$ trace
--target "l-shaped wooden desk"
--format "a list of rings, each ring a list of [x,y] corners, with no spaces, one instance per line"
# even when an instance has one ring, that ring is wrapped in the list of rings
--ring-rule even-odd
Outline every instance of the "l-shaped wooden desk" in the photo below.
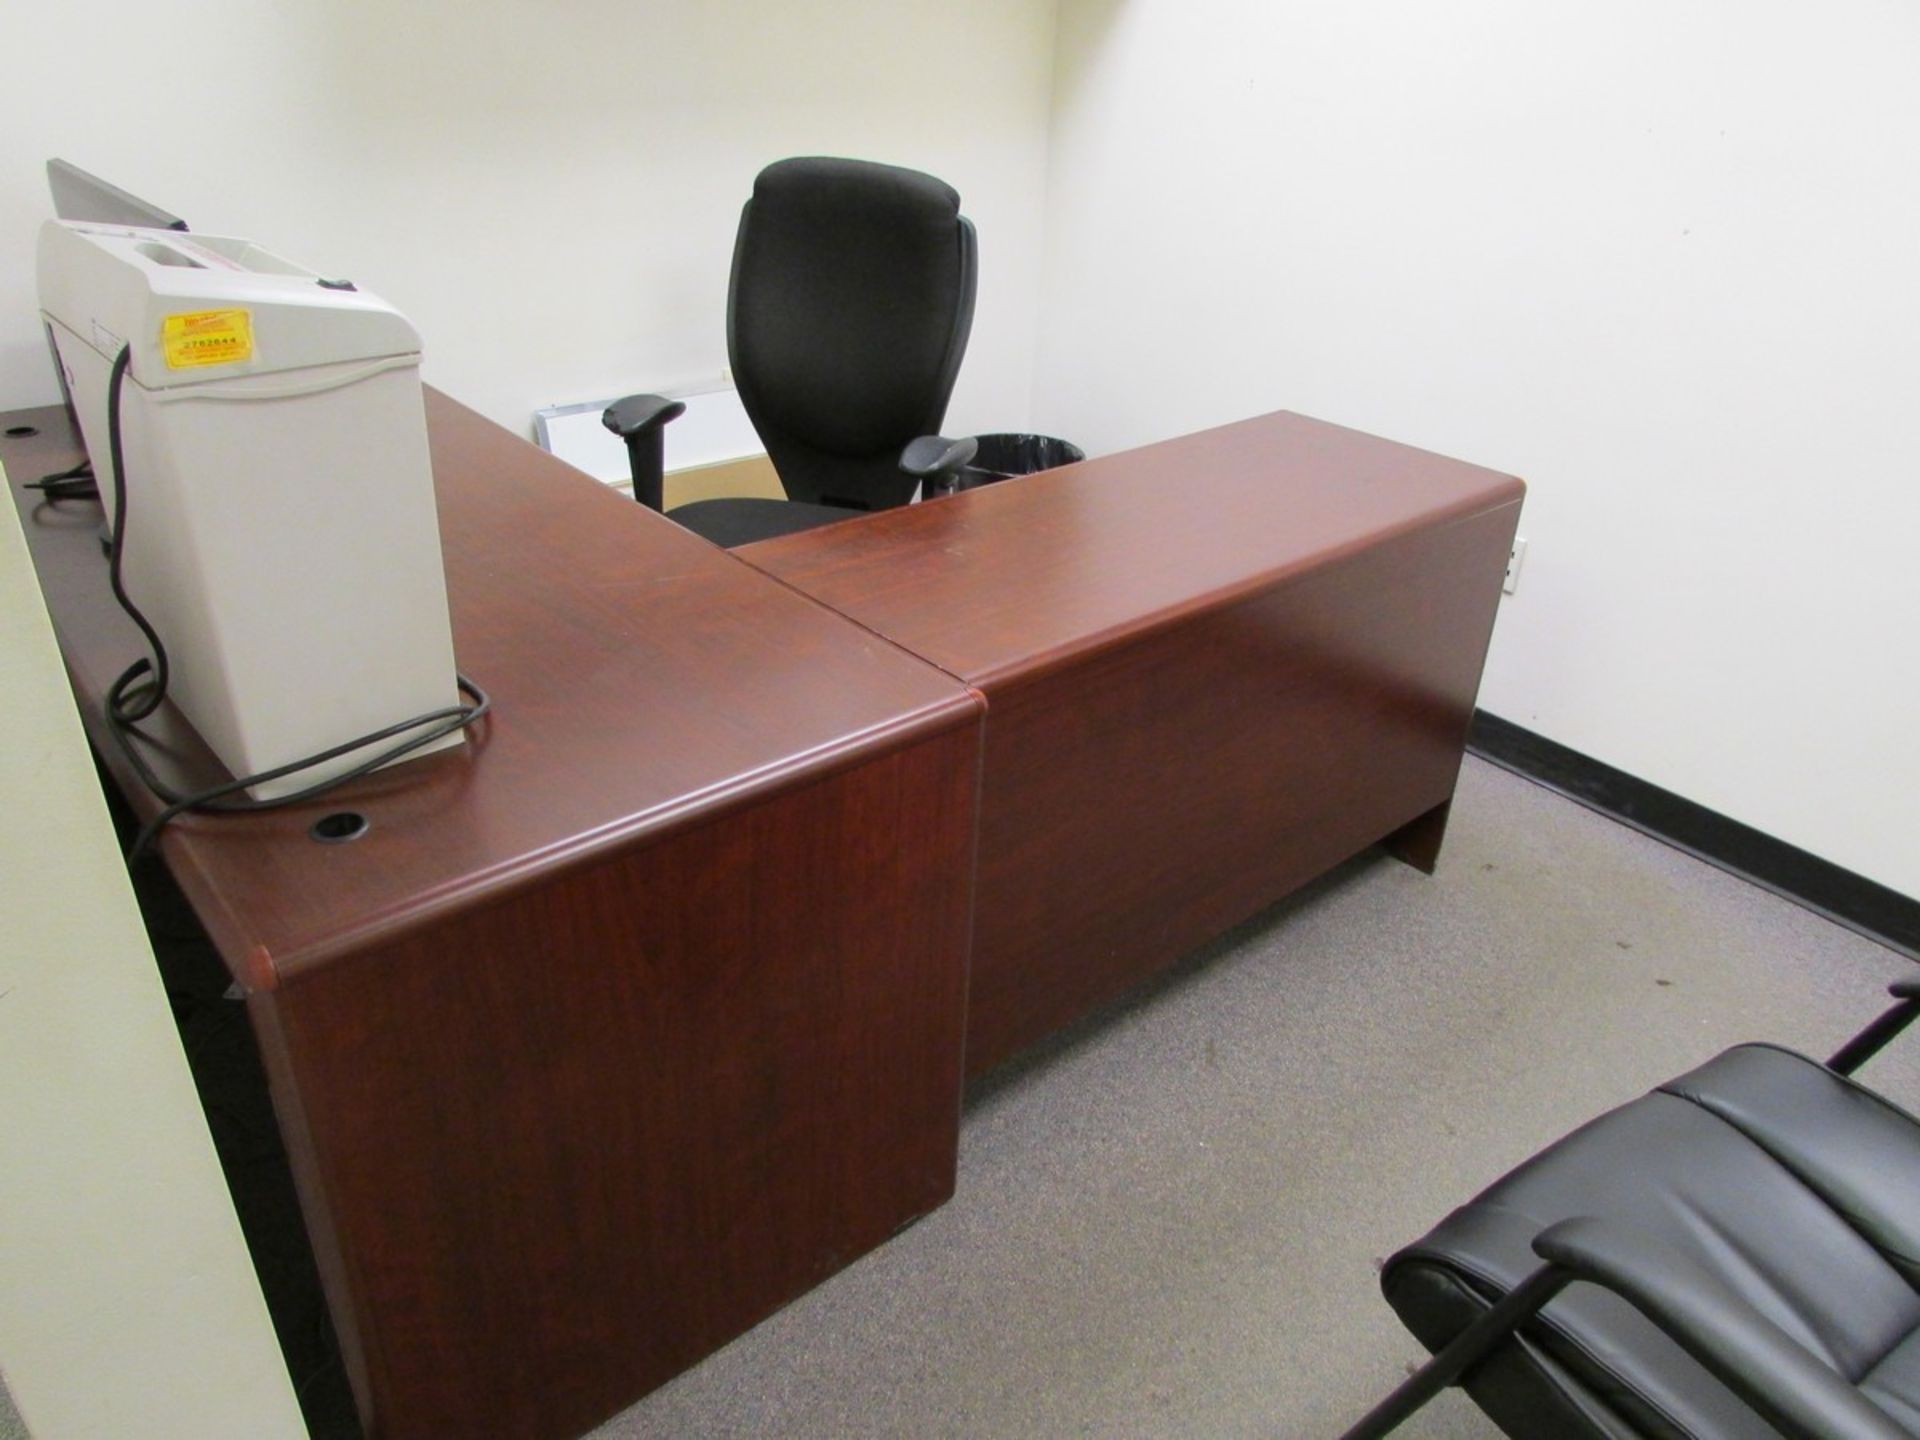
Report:
[[[371,1436],[577,1436],[951,1195],[963,1074],[984,1070],[1377,840],[1429,869],[1437,854],[1520,501],[1519,481],[1296,416],[1273,416],[731,553],[718,551],[431,392],[428,413],[457,654],[496,706],[469,745],[373,776],[321,804],[241,818],[180,820],[162,838],[164,855],[245,993],[362,1418]],[[101,695],[138,646],[107,594],[92,510],[36,504],[20,484],[77,456],[63,411],[6,415],[38,432],[0,442],[86,724],[136,811],[156,808],[118,764],[99,718]],[[156,733],[187,777],[213,766],[189,728],[163,714]],[[354,844],[318,845],[308,827],[345,807],[373,822]]]

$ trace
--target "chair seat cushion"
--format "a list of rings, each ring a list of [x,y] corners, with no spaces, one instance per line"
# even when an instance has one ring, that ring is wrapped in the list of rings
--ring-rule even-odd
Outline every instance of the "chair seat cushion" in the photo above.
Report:
[[[767,498],[747,497],[696,501],[669,511],[668,518],[722,547],[731,548],[798,532],[868,513],[849,508]]]
[[[1920,1241],[1920,1122],[1815,1062],[1773,1046],[1739,1046],[1673,1082],[1588,1124],[1516,1169],[1389,1261],[1382,1278],[1386,1297],[1419,1340],[1435,1351],[1539,1266],[1532,1238],[1558,1220],[1590,1214],[1646,1234],[1699,1264],[1898,1419],[1920,1383],[1920,1301],[1913,1284]],[[1470,1374],[1465,1384],[1477,1402],[1509,1435],[1771,1440],[1777,1433],[1625,1301],[1590,1284],[1574,1283],[1549,1305],[1521,1344],[1508,1346]]]

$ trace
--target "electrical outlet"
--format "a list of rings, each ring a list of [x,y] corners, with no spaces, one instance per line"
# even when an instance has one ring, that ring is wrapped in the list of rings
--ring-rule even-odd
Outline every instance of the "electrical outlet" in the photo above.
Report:
[[[1528,543],[1525,538],[1515,538],[1507,563],[1503,583],[1503,592],[1510,595],[1516,591]]]

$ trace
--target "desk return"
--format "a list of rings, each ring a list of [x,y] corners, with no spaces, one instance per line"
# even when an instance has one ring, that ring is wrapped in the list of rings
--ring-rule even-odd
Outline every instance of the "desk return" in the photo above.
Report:
[[[975,1075],[1132,986],[1237,922],[1378,840],[1429,871],[1439,850],[1524,490],[1518,479],[1284,412],[734,552],[982,692],[988,702],[966,1064]]]

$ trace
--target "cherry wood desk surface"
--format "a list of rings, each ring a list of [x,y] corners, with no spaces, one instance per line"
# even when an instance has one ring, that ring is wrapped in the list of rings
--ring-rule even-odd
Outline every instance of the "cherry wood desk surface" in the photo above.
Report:
[[[989,701],[968,1027],[968,1072],[976,1074],[1118,995],[1219,933],[1378,840],[1429,871],[1440,847],[1524,487],[1507,475],[1283,412],[751,546],[734,552],[980,690]]]
[[[940,499],[744,547],[737,554],[973,685],[992,687],[1249,595],[1402,535],[1519,503],[1525,488],[1517,478],[1307,417],[1279,412]]]
[[[982,703],[966,687],[434,393],[426,401],[457,657],[496,705],[468,747],[409,761],[312,803],[256,816],[182,819],[165,832],[161,850],[242,987],[356,1401],[371,1437],[563,1439],[588,1429],[949,1198],[955,1179]],[[108,595],[93,504],[40,505],[21,484],[78,458],[63,410],[0,418],[38,430],[0,445],[87,725],[117,772],[98,709],[107,683],[140,649]],[[362,840],[329,847],[306,836],[314,818],[350,806],[373,821]],[[188,775],[218,776],[190,729],[161,717]],[[155,802],[118,773],[134,807],[151,815]]]

